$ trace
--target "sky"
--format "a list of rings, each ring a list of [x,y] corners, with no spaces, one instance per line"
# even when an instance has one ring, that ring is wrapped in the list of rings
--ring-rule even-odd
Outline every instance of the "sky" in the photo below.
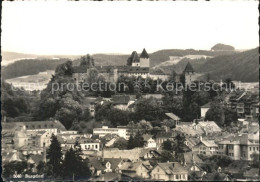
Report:
[[[239,2],[235,1],[213,2],[193,2],[189,1],[175,2],[170,1],[164,2],[50,2],[30,1],[28,2],[2,2],[2,36],[1,40],[2,50],[7,51],[44,55],[53,54],[65,54],[70,55],[102,53],[116,53],[129,54],[133,51],[141,52],[144,47],[149,52],[154,52],[163,49],[199,49],[208,50],[217,43],[222,43],[234,46],[237,49],[250,49],[259,46],[258,23],[258,1],[253,1]]]

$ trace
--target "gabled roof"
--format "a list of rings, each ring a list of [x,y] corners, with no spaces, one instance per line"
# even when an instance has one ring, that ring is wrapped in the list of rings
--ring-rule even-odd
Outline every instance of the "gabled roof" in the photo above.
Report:
[[[202,140],[201,143],[205,145],[207,147],[218,147],[218,146],[215,142],[214,140]],[[198,143],[198,145],[199,145],[199,144]]]
[[[119,164],[124,160],[117,158],[107,158],[103,159],[91,158],[93,159],[89,159],[91,160],[89,161],[92,166],[98,170],[102,170],[106,169],[106,165],[108,161],[111,165],[111,169],[114,170],[119,167]]]
[[[147,141],[153,137],[154,136],[147,134],[145,134],[143,135],[144,141]]]
[[[167,116],[174,120],[180,120],[180,118],[174,114],[172,113],[165,113]]]
[[[139,166],[142,165],[146,168],[144,169],[150,170],[140,161],[138,162],[124,162],[120,168],[120,170],[125,171],[136,171]]]
[[[206,104],[202,106],[200,107],[202,108],[210,108],[211,104],[210,102]]]
[[[165,171],[166,174],[170,175],[180,172],[185,172],[189,173],[188,172],[182,165],[177,162],[168,162],[164,163],[158,163],[158,166]]]
[[[140,58],[149,58],[149,56],[145,49],[146,48],[144,48],[140,56]]]
[[[184,159],[187,164],[198,163],[203,163],[202,159],[198,157],[198,155],[197,154],[193,154],[191,150],[190,152],[188,152],[184,153]]]
[[[191,64],[189,63],[191,62],[188,62],[183,72],[195,72]]]

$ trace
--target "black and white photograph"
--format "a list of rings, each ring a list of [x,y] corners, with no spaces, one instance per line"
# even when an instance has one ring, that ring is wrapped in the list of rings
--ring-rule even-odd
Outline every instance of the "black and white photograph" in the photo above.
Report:
[[[259,2],[243,0],[189,1],[112,1],[16,0],[18,1],[2,1],[1,19],[1,181],[162,181],[259,181],[259,56]]]

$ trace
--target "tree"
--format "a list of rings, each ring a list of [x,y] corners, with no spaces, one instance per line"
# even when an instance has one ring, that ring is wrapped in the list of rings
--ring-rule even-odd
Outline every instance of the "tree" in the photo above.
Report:
[[[161,154],[161,159],[160,157],[161,162],[169,162],[167,161],[172,162],[174,161],[174,157],[172,153],[172,152],[164,150]]]
[[[72,75],[72,61],[68,61],[64,63],[57,66],[55,70],[55,75],[57,76]]]
[[[229,108],[225,107],[223,108],[224,110],[225,121],[224,122],[226,126],[230,126],[232,122],[233,123],[234,123],[238,121],[238,119],[237,112],[236,112],[233,110]]]
[[[52,134],[51,139],[51,144],[47,151],[47,155],[48,163],[49,164],[52,166],[53,172],[54,177],[59,177],[61,174],[61,170],[62,157],[61,146],[57,138],[54,134]]]
[[[135,119],[138,121],[143,120],[143,119],[148,121],[159,120],[163,118],[164,118],[164,113],[163,109],[159,100],[151,97],[147,99],[140,99],[140,100],[136,102],[135,115]]]
[[[224,80],[222,87],[223,87],[228,90],[231,90],[235,88],[235,84],[232,82],[231,78],[228,78]]]
[[[3,167],[3,177],[8,178],[12,177],[15,173],[19,174],[23,174],[27,171],[28,167],[28,166],[27,162],[23,161],[19,162],[21,161],[13,161],[9,163],[6,163]]]
[[[63,178],[66,179],[73,179],[73,177],[76,179],[85,178],[83,179],[88,179],[90,176],[90,171],[88,166],[88,162],[87,160],[83,160],[81,156],[81,148],[78,142],[76,142],[74,146],[75,146],[75,150],[71,148],[65,153],[65,156],[63,164]]]
[[[132,149],[135,148],[135,141],[133,136],[131,134],[130,137],[127,143],[127,147],[128,149]]]
[[[252,162],[251,166],[255,168],[259,168],[260,167],[259,160],[260,155],[256,153],[252,153],[254,154],[251,154]]]
[[[224,124],[225,117],[224,112],[222,107],[219,103],[215,102],[212,102],[210,108],[207,112],[205,118],[205,120],[214,121],[220,126],[223,126]]]
[[[122,150],[127,149],[128,145],[127,139],[126,141],[124,138],[119,138],[113,145],[113,147],[118,148],[120,150]]]
[[[169,140],[164,141],[162,145],[163,150],[170,151],[172,152],[173,150],[173,142],[168,139]]]
[[[144,139],[140,131],[138,131],[135,136],[134,139],[134,143],[135,147],[141,147],[139,148],[143,147],[145,142],[144,143]]]
[[[63,178],[67,179],[68,178],[73,178],[73,177],[77,172],[77,160],[78,160],[76,156],[75,152],[71,147],[65,154],[65,156],[63,164]]]

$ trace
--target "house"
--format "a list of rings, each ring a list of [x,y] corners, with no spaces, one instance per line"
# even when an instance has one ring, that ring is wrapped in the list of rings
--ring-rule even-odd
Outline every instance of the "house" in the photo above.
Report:
[[[236,160],[246,160],[248,161],[253,160],[252,154],[259,154],[259,128],[257,133],[249,133],[237,134],[229,136],[218,142],[218,154],[221,155],[226,155],[230,157],[231,159]]]
[[[32,172],[36,173],[37,171],[37,167],[40,162],[41,161],[45,161],[44,157],[42,156],[44,155],[38,155],[40,154],[32,155],[32,154],[28,156],[27,163],[33,166],[32,168]]]
[[[147,148],[146,149],[142,148],[136,148],[129,150],[121,150],[113,148],[107,148],[100,152],[99,156],[104,156],[104,158],[112,158],[127,159],[131,161],[137,161],[152,160],[157,159],[160,157],[160,153],[156,150]]]
[[[188,179],[188,172],[182,165],[177,162],[167,162],[165,163],[159,163],[152,169],[150,173],[152,181],[153,180],[157,180],[172,181],[187,181]]]
[[[4,122],[2,124],[2,134],[1,132],[2,140],[2,150],[5,149],[17,149],[21,147],[26,145],[27,143],[28,138],[26,134],[26,128],[24,123],[20,122],[12,122],[8,123]]]
[[[204,140],[204,139],[199,142],[201,143],[199,143],[192,148],[192,152],[198,154],[203,154],[209,156],[216,154],[217,154],[218,146],[215,142],[214,140]]]
[[[202,181],[231,181],[231,178],[228,174],[215,172],[216,173],[207,173],[207,174],[203,176]]]
[[[116,158],[90,158],[89,161],[90,166],[90,170],[92,174],[92,176],[99,176],[104,173],[111,173],[109,172],[119,173],[119,170],[122,165],[123,161],[122,159]]]
[[[134,100],[130,100],[130,96],[128,95],[113,95],[112,98],[112,103],[114,108],[122,110],[129,110],[129,106],[133,104],[135,102]]]
[[[198,157],[198,154],[194,153],[193,154],[191,150],[190,152],[188,152],[184,153],[184,163],[188,165],[189,164],[194,164],[192,163],[201,164],[203,163],[202,159]]]
[[[190,148],[191,149],[200,142],[200,139],[197,137],[185,137],[185,139],[184,144]]]
[[[172,113],[165,113],[165,115],[169,117],[169,118],[173,120],[174,124],[177,125],[179,124],[181,119],[176,115]]]
[[[197,180],[201,181],[203,177],[203,176],[207,174],[208,173],[199,166],[201,165],[198,165],[198,164],[194,162],[194,163],[185,164],[184,167],[188,172],[188,176],[189,180],[194,180],[199,181]]]
[[[199,127],[207,134],[205,135],[215,133],[219,133],[223,130],[213,121],[202,121],[198,123],[197,126],[198,127]]]
[[[207,111],[210,109],[211,103],[208,103],[202,106],[201,107],[201,118],[205,118]]]
[[[87,138],[79,138],[77,139],[69,139],[67,140],[59,139],[60,141],[62,150],[66,151],[67,150],[71,148],[74,148],[74,146],[77,140],[80,145],[83,152],[84,151],[99,151],[100,149],[100,142],[101,141]]]
[[[49,147],[51,143],[51,135],[53,134],[48,131],[41,131],[29,130],[31,131],[27,131],[27,135],[28,139],[27,144],[28,146],[45,147],[43,146],[48,147]]]
[[[40,155],[44,153],[44,149],[47,149],[43,147],[33,146],[24,146],[18,149],[18,151],[22,153],[24,155],[35,154],[33,155],[39,154],[40,154]]]
[[[168,140],[173,141],[175,141],[175,139],[177,135],[177,133],[173,131],[168,131],[170,132],[161,132],[157,133],[156,138],[157,149],[158,148],[160,148],[163,143],[164,142]]]
[[[122,172],[121,173],[132,178],[137,177],[139,177],[143,179],[148,179],[150,177],[149,172],[149,168],[141,161],[137,162],[124,162],[120,168],[118,169]]]
[[[181,122],[180,124],[176,126],[177,127],[173,129],[173,131],[183,136],[188,137],[194,137],[192,138],[198,137],[205,133],[204,130],[195,123],[187,122]]]
[[[56,135],[62,131],[65,131],[66,129],[63,124],[59,121],[55,120],[56,121],[35,121],[27,122],[23,122],[26,127],[26,130],[29,131],[47,131],[54,134],[55,135]]]
[[[103,137],[107,135],[108,134],[113,135],[113,134],[115,135],[119,135],[117,136],[122,137],[126,139],[127,141],[129,138],[128,128],[108,128],[108,126],[102,126],[102,128],[94,128],[93,131],[93,135],[98,135],[99,137]]]
[[[19,153],[19,151],[15,150],[11,150],[13,151],[3,151],[2,154],[2,163],[8,163],[14,161],[22,161],[22,159],[23,159]]]
[[[152,135],[147,134],[143,135],[143,136],[145,143],[145,148],[156,148],[156,142],[152,137]]]

